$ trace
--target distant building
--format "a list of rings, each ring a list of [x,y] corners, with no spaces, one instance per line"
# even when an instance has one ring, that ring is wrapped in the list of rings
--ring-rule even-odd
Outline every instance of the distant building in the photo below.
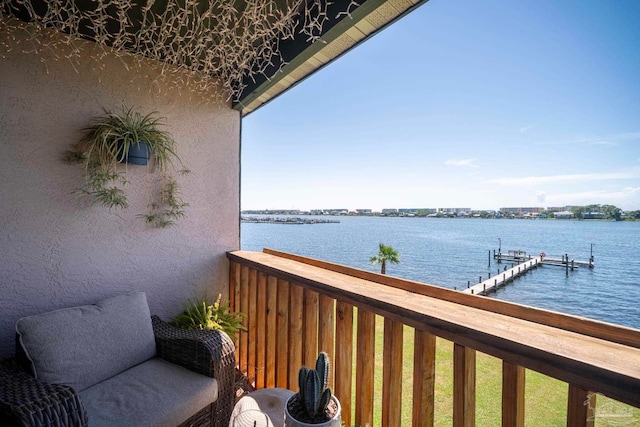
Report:
[[[583,214],[583,218],[586,219],[604,219],[605,217],[605,213],[601,212],[586,212]]]
[[[398,209],[398,212],[402,214],[424,214],[424,215],[437,212],[436,211],[436,209],[432,208],[400,208],[402,209]]]
[[[356,209],[356,213],[359,215],[370,215],[372,214],[372,210],[370,209]]]
[[[398,213],[398,209],[392,208],[384,208],[386,209],[382,209],[381,213],[384,215],[396,214]]]
[[[245,214],[249,214],[253,215],[255,214],[276,215],[299,215],[303,213],[299,210],[244,210],[240,213]]]
[[[554,214],[554,218],[559,219],[570,219],[574,218],[574,213],[569,211],[560,211],[562,212],[557,212]]]
[[[444,214],[451,214],[456,215],[460,213],[470,214],[471,212],[471,208],[438,208],[437,212]]]
[[[471,216],[475,217],[473,218],[479,218],[477,217],[484,218],[491,218],[496,217],[496,211],[492,210],[472,210],[471,212]]]
[[[523,216],[526,214],[530,214],[527,216],[532,216],[531,214],[539,214],[545,211],[545,208],[541,207],[504,207],[499,210],[505,215],[512,216],[510,215],[519,216]]]

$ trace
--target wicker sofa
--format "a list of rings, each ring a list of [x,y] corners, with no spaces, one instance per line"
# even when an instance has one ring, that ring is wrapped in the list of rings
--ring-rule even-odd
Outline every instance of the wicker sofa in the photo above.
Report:
[[[232,340],[222,332],[178,329],[149,314],[145,293],[132,293],[114,297],[93,305],[69,308],[21,319],[16,324],[16,358],[0,361],[0,426],[115,426],[119,427],[228,426],[234,399],[235,350]]]

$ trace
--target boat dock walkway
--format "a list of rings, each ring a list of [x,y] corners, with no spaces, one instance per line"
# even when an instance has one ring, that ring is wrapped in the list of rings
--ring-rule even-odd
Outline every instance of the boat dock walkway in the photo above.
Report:
[[[581,266],[585,266],[594,269],[595,263],[593,255],[591,255],[590,259],[586,261],[570,259],[568,255],[565,255],[560,258],[547,257],[543,252],[537,258],[542,258],[542,262],[547,265],[559,266],[568,268],[572,270]],[[515,251],[511,250],[507,253],[496,253],[494,249],[493,259],[498,261],[498,263],[505,262],[518,263],[522,263],[535,258],[523,251]]]
[[[589,260],[585,261],[570,259],[566,253],[562,258],[555,258],[547,257],[545,253],[541,252],[538,256],[532,256],[521,250],[510,250],[506,253],[493,250],[493,258],[500,264],[503,262],[512,263],[512,268],[508,269],[505,267],[504,271],[497,271],[495,276],[489,278],[483,281],[481,275],[479,278],[479,283],[472,286],[468,281],[466,289],[462,289],[462,292],[477,295],[486,295],[508,284],[529,271],[543,265],[547,265],[564,267],[568,276],[569,272],[582,266],[591,268],[595,268],[595,262],[592,251]],[[491,265],[491,251],[489,251],[489,268]]]
[[[543,258],[540,256],[536,257],[526,256],[525,260],[512,268],[499,273],[495,276],[462,290],[462,292],[477,295],[486,295],[491,292],[493,292],[511,282],[517,278],[525,274],[530,270],[537,268],[540,265],[547,262],[548,258]]]

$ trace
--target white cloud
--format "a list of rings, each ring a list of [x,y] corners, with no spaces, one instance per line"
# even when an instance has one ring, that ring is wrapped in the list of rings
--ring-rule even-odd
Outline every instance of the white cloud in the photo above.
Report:
[[[547,193],[543,191],[537,191],[536,194],[537,201],[543,206],[546,200],[546,195]]]
[[[626,187],[621,191],[625,194],[631,195],[632,194],[640,193],[640,187]]]
[[[449,159],[444,162],[446,166],[465,167],[473,167],[477,166],[473,163],[477,160],[475,159]]]
[[[612,146],[617,146],[619,142],[640,140],[640,132],[627,132],[623,133],[587,138],[579,138],[566,140],[544,141],[539,141],[535,144],[542,145],[558,145],[581,144]]]
[[[589,145],[593,145],[610,146],[615,146],[619,145],[617,142],[602,140],[598,141],[594,141],[589,143]]]
[[[603,204],[612,204],[626,210],[635,210],[640,208],[640,187],[626,187],[616,191],[591,191],[575,193],[554,194],[547,197],[547,201],[551,204],[556,205],[574,205]]]
[[[539,176],[517,177],[508,177],[488,180],[487,183],[507,186],[524,185],[537,185],[564,182],[579,182],[598,181],[609,180],[632,179],[640,178],[640,171],[636,170],[626,171],[602,173],[569,174],[559,175]]]
[[[517,130],[521,133],[525,133],[534,128],[532,127],[534,126],[528,125],[526,126],[521,127]]]

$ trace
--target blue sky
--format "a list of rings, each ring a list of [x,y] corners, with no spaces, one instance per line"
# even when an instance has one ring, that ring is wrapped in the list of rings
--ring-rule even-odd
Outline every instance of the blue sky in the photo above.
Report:
[[[475,209],[494,209],[511,206],[556,206],[607,203],[629,210],[640,209],[640,24],[640,0],[578,1],[432,0],[243,120],[242,137],[242,209],[391,208],[469,207]]]

